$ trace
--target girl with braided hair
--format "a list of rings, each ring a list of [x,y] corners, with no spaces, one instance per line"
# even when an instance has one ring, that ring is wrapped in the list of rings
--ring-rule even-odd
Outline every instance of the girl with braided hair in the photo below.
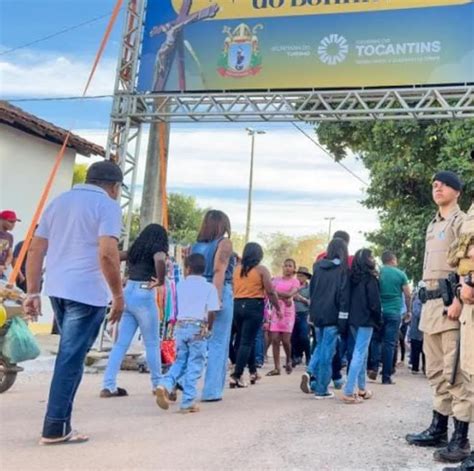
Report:
[[[161,360],[159,354],[160,347],[159,328],[159,314],[156,299],[156,288],[161,286],[165,283],[166,263],[169,248],[167,231],[159,224],[149,224],[140,234],[124,257],[127,261],[128,279],[124,292],[125,300],[125,309],[119,327],[117,341],[112,349],[104,376],[103,389],[99,395],[104,398],[117,397],[129,395],[125,389],[117,387],[116,380],[122,361],[138,328],[139,328],[144,342],[148,367],[150,371],[152,387],[154,392],[158,385],[161,375]]]

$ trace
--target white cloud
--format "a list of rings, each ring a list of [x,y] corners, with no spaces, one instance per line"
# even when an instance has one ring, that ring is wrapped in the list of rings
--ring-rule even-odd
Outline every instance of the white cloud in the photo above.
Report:
[[[11,56],[7,55],[0,58],[0,92],[3,97],[40,97],[49,96],[53,97],[70,96],[77,96],[81,95],[92,67],[93,57],[76,57],[36,51],[32,52],[18,52]],[[116,60],[104,58],[100,63],[88,93],[90,95],[104,95],[113,93]]]
[[[351,249],[355,251],[366,243],[363,233],[376,229],[378,225],[376,213],[363,207],[360,202],[364,197],[363,184],[333,162],[316,146],[295,130],[267,125],[267,134],[257,137],[255,153],[255,174],[254,187],[256,192],[263,192],[263,196],[255,199],[252,214],[252,233],[254,238],[260,233],[281,231],[295,236],[327,231],[328,224],[324,217],[336,216],[332,230],[343,229],[351,233],[352,238]],[[236,191],[240,193],[248,187],[250,140],[242,128],[231,126],[227,129],[209,126],[193,128],[172,125],[168,183],[171,188],[180,188],[183,192],[197,195],[198,202],[201,206],[219,208],[229,213],[236,232],[244,232],[247,201],[235,195]],[[369,181],[368,171],[352,155],[343,163],[364,180]],[[106,131],[78,130],[78,134],[103,146],[106,142]],[[148,135],[144,133],[140,158],[138,184],[143,182]],[[286,198],[291,192],[291,199]]]

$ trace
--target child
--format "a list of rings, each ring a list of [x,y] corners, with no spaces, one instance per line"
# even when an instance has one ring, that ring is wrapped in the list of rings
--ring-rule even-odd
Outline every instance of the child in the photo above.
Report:
[[[166,410],[170,407],[170,394],[173,393],[178,381],[183,390],[180,412],[185,413],[200,412],[195,403],[197,394],[197,383],[203,373],[207,349],[207,340],[209,332],[212,328],[212,321],[215,312],[220,310],[220,305],[216,288],[203,277],[205,270],[205,258],[200,254],[192,254],[185,259],[185,274],[186,278],[177,285],[177,299],[178,309],[176,335],[177,347],[177,359],[169,371],[161,381],[156,391],[156,400],[159,407]]]

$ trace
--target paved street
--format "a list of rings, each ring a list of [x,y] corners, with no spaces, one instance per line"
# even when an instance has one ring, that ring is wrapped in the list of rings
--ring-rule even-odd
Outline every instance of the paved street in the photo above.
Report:
[[[226,390],[224,402],[202,405],[200,414],[183,416],[173,411],[163,412],[154,403],[147,375],[131,372],[122,373],[119,384],[128,389],[130,397],[104,400],[98,397],[101,381],[100,374],[86,374],[80,390],[76,406],[74,427],[92,437],[88,444],[51,447],[37,446],[50,376],[51,359],[43,358],[19,377],[14,387],[0,398],[1,429],[0,434],[2,470],[136,470],[151,469],[184,470],[260,469],[271,470],[440,470],[431,459],[431,451],[407,446],[403,439],[404,433],[423,427],[430,415],[430,392],[424,377],[410,375],[404,367],[396,377],[397,385],[393,387],[371,384],[375,398],[359,406],[347,406],[336,400],[317,401],[310,395],[301,394],[298,387],[301,368],[290,376],[264,378],[261,383],[246,390]]]

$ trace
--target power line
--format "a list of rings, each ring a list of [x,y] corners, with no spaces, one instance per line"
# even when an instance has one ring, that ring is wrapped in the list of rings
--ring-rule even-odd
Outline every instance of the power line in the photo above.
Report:
[[[2,100],[7,101],[11,103],[32,102],[70,101],[89,100],[94,100],[108,98],[113,98],[114,95],[95,95],[91,96],[79,96],[57,97],[41,97],[23,98],[13,99],[5,98],[1,98]]]
[[[0,56],[6,55],[15,51],[35,45],[39,43],[66,33],[98,21],[111,15],[111,11],[107,13],[102,15],[72,26],[48,35],[26,43],[16,46],[5,51],[0,52]]]
[[[365,181],[354,172],[346,166],[340,162],[339,162],[322,146],[311,136],[304,130],[299,126],[295,122],[290,123],[297,129],[306,137],[310,140],[331,159],[331,161],[337,164],[350,174],[355,178],[366,186],[369,186],[368,182]]]

